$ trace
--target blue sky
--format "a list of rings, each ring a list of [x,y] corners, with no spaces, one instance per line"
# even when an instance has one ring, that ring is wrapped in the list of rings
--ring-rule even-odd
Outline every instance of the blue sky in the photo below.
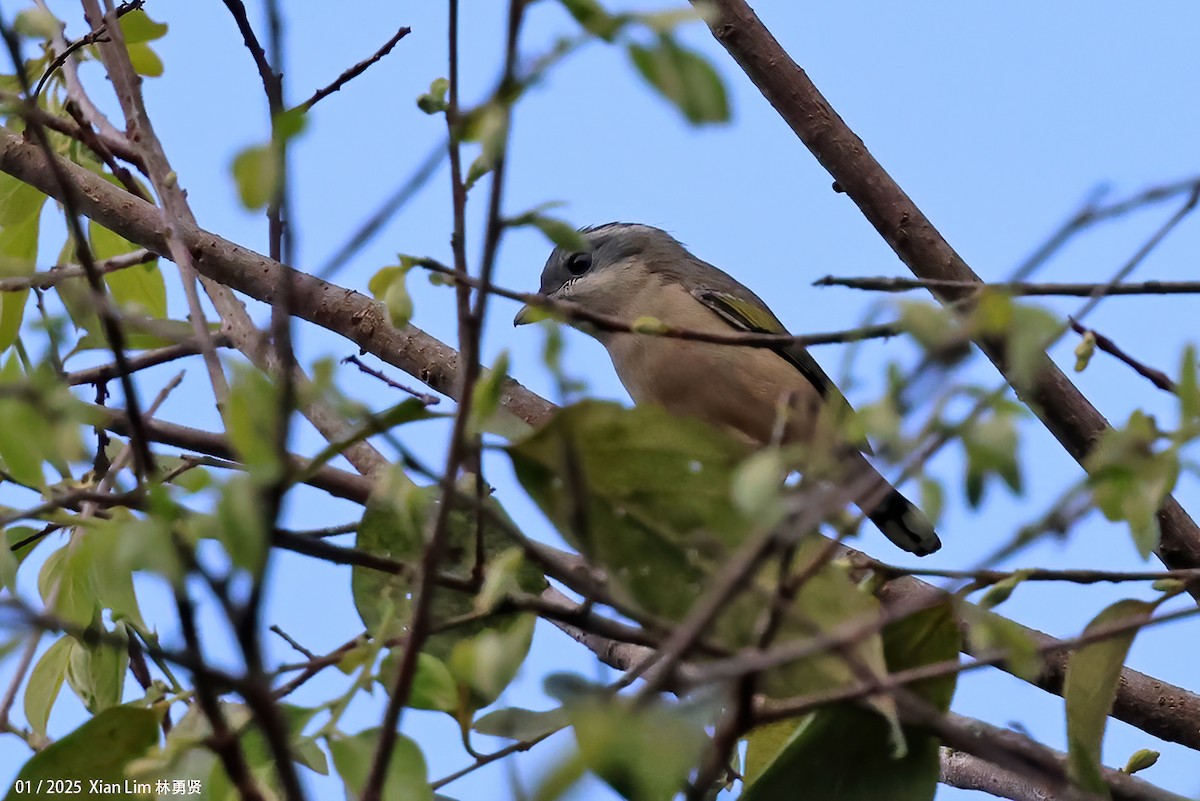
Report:
[[[984,280],[1001,280],[1099,185],[1115,196],[1199,172],[1200,109],[1194,101],[1200,54],[1194,45],[1200,10],[1192,4],[772,3],[762,1],[758,13],[868,147]],[[623,220],[657,224],[758,292],[797,334],[836,330],[857,324],[878,298],[848,290],[810,287],[821,275],[909,274],[703,27],[692,25],[683,40],[712,58],[728,85],[735,118],[730,125],[694,129],[639,80],[621,50],[596,42],[568,60],[527,96],[516,112],[504,209],[512,214],[553,199],[567,203],[557,214],[578,224]],[[291,152],[298,268],[314,271],[444,135],[441,120],[418,112],[414,99],[446,71],[444,4],[363,0],[340,6],[286,1],[288,100],[297,103],[407,24],[414,30],[387,59],[318,106]],[[265,251],[266,221],[240,208],[228,167],[237,150],[266,139],[267,115],[258,78],[222,3],[148,1],[148,13],[172,26],[157,46],[167,73],[145,84],[149,109],[201,225],[239,243]],[[929,565],[968,566],[1046,508],[1082,471],[1032,419],[1022,427],[1026,495],[1016,498],[994,485],[976,512],[954,491],[940,529],[946,546]],[[318,652],[335,647],[361,629],[349,596],[349,572],[285,554],[276,561],[266,617]],[[1193,299],[1150,297],[1106,300],[1089,322],[1143,360],[1176,374],[1182,345],[1195,338]],[[449,181],[444,170],[334,281],[364,291],[371,274],[403,252],[449,260]],[[1065,745],[1062,701],[993,671],[963,676],[955,709],[1002,725],[1014,722],[1056,748]],[[1106,281],[1181,201],[1173,201],[1084,234],[1041,271],[1042,279]],[[1075,634],[1105,604],[1138,589],[1027,584],[1002,609],[1023,622],[1062,637]],[[1025,552],[1017,565],[1136,569],[1141,563],[1124,528],[1092,514],[1066,543],[1043,543]],[[1099,354],[1076,383],[1112,422],[1121,422],[1137,407],[1174,424],[1174,400]],[[463,4],[463,98],[480,100],[498,75],[505,3]],[[1115,766],[1138,748],[1162,748],[1163,758],[1145,777],[1185,795],[1200,793],[1200,757],[1113,721],[1104,755]],[[539,332],[509,327],[515,304],[496,300],[484,337],[486,361],[508,348],[513,377],[551,397],[553,385],[541,365]],[[533,656],[505,701],[544,709],[539,676],[564,669],[595,675],[594,659],[547,626],[538,630]],[[1194,657],[1177,643],[1196,634],[1194,621],[1140,634],[1129,664],[1183,686],[1195,686]],[[900,338],[860,347],[845,388],[852,402],[864,403],[878,391],[886,362],[916,363],[917,351]],[[549,247],[537,232],[519,229],[506,237],[497,269],[498,284],[532,290]],[[405,729],[421,742],[435,778],[468,763],[450,723],[428,714],[405,714]],[[1136,278],[1180,279],[1194,275],[1200,220],[1188,220],[1139,269]],[[566,364],[597,396],[627,401],[601,347],[571,332]],[[413,275],[417,325],[448,342],[455,337],[452,294]],[[203,428],[218,425],[197,363],[161,414]],[[534,56],[575,27],[556,2],[534,5],[521,43]],[[558,540],[497,460],[487,473],[509,511],[535,536]],[[292,498],[286,516],[298,528],[353,520],[354,508],[315,493]],[[495,765],[445,789],[459,799],[498,797],[510,774]],[[299,344],[303,358],[349,355],[355,349],[320,330],[303,328]],[[562,734],[518,762],[520,779],[534,782],[566,742]],[[437,459],[448,436],[441,425],[420,425],[405,434],[410,447]],[[346,387],[380,407],[395,401],[381,386],[341,368]],[[0,783],[7,783],[27,753],[21,742],[0,738]],[[930,472],[953,483],[961,477],[961,452],[952,446],[931,463]],[[345,722],[351,731],[376,725],[379,699],[356,703]],[[66,690],[50,724],[59,735],[79,721],[79,708]],[[323,700],[342,686],[340,673],[312,682],[298,702]],[[814,353],[833,375],[843,375],[845,348],[827,345]],[[962,376],[991,386],[1000,379],[977,353]],[[469,252],[480,253],[482,193],[473,197]],[[1176,494],[1185,509],[1200,510],[1197,482],[1186,476]],[[339,798],[338,784],[310,775],[315,798]],[[888,544],[872,531],[861,542],[866,551],[892,559]],[[142,391],[151,396],[176,368],[147,372]],[[215,653],[230,646],[214,616],[205,625]],[[85,73],[107,108],[115,106],[97,69]],[[1064,340],[1052,353],[1069,370],[1073,340]],[[609,799],[602,785],[585,784],[578,798]],[[317,437],[302,430],[296,449],[315,452]],[[55,3],[79,35],[75,4]],[[1069,314],[1080,301],[1067,299],[1044,305]],[[662,6],[633,2],[613,8],[645,10]],[[176,317],[185,310],[177,291],[170,298]],[[969,795],[941,787],[939,800]],[[249,2],[253,21],[262,23],[261,7]],[[173,615],[159,623],[172,636]]]

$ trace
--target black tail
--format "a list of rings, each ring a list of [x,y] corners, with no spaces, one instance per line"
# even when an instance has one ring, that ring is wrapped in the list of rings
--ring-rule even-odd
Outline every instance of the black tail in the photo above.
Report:
[[[884,498],[867,516],[892,542],[902,549],[920,556],[925,556],[936,552],[941,546],[941,542],[927,517],[914,505],[897,490],[891,489]]]

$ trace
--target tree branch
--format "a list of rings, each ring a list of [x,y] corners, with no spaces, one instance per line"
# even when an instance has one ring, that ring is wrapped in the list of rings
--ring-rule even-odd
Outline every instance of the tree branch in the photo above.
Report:
[[[391,52],[397,43],[411,32],[411,27],[402,27],[371,56],[347,69],[328,85],[319,89],[309,98],[300,105],[306,111],[310,110],[315,104],[329,95],[340,90],[347,83],[360,75]]]
[[[1174,381],[1162,371],[1144,364],[1126,353],[1111,339],[1090,328],[1085,327],[1073,317],[1068,317],[1068,323],[1073,331],[1085,337],[1090,335],[1096,347],[1116,358],[1130,367],[1140,375],[1146,378],[1158,388],[1173,394],[1177,392],[1177,387]]]
[[[1014,296],[1057,296],[1088,297],[1098,294],[1109,296],[1200,294],[1200,281],[1161,281],[1157,280],[1111,284],[1100,283],[1044,282],[996,282],[986,283],[975,281],[901,278],[897,277],[841,277],[828,275],[813,282],[813,286],[826,287],[842,287],[862,290],[895,293],[919,289],[942,289],[978,291],[985,289],[1007,293]]]
[[[918,279],[959,281],[969,287],[980,284],[979,278],[865,147],[864,143],[843,121],[804,72],[779,44],[744,0],[714,0],[715,13],[707,17],[711,31],[806,146]],[[1023,398],[1065,448],[1080,463],[1109,424],[1049,358],[1043,355],[1038,362],[1032,387],[1019,387]],[[1200,567],[1200,528],[1170,495],[1157,513],[1163,537],[1156,554],[1170,568]],[[1000,371],[1012,382],[1006,343],[992,336],[977,342]],[[954,303],[973,293],[973,288],[939,289],[935,293],[943,303]]]

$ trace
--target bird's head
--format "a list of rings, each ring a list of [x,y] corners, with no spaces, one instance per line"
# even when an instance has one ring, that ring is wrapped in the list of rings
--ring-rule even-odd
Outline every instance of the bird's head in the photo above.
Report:
[[[625,223],[608,224],[586,228],[579,231],[587,247],[579,249],[555,248],[548,258],[541,275],[539,294],[554,299],[579,304],[593,313],[624,318],[649,288],[679,280],[679,272],[695,261],[679,242],[665,231],[648,225]],[[532,321],[532,306],[524,306],[513,321],[515,326]]]

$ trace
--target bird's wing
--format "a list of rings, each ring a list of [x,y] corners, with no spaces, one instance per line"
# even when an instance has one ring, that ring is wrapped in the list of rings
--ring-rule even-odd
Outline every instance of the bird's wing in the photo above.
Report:
[[[787,334],[788,332],[769,310],[762,306],[731,293],[708,288],[697,288],[692,291],[692,295],[735,329],[749,332],[771,334]],[[837,410],[853,414],[849,403],[823,369],[805,349],[798,345],[771,346],[773,351],[790,363],[814,386],[825,401]],[[864,439],[858,446],[870,455],[871,449]]]

